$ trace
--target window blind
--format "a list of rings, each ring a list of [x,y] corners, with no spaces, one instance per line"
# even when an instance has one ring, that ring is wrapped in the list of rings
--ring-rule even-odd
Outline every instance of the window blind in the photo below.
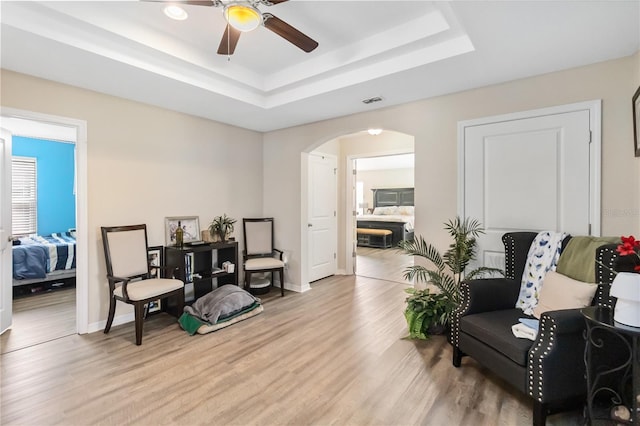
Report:
[[[26,157],[14,157],[12,159],[12,235],[17,236],[37,233],[37,167],[36,158]]]

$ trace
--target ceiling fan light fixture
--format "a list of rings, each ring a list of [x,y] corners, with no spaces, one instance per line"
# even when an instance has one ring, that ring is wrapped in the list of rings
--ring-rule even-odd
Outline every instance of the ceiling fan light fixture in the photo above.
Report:
[[[248,4],[238,3],[233,3],[226,6],[224,10],[224,16],[228,23],[239,31],[246,32],[256,29],[262,22],[262,15],[256,8]]]
[[[174,5],[170,5],[166,7],[165,6],[164,11],[165,15],[172,19],[177,20],[186,20],[188,16],[187,12],[182,8],[180,6]]]
[[[379,128],[371,128],[367,130],[368,134],[374,136],[380,135],[382,133],[383,129]]]

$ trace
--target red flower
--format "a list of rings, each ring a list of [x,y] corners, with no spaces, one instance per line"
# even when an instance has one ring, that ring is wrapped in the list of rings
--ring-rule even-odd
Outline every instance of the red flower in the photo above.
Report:
[[[625,237],[623,236],[621,237],[622,243],[617,247],[616,251],[622,256],[633,255],[637,255],[635,249],[640,247],[640,241],[636,240],[634,236]]]

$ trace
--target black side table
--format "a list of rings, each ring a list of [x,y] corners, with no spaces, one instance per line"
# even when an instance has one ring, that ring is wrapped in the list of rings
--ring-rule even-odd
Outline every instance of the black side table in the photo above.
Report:
[[[593,424],[598,420],[610,420],[609,411],[612,406],[624,404],[631,411],[631,423],[640,424],[640,418],[638,398],[640,394],[640,350],[639,346],[640,334],[640,328],[627,326],[613,321],[613,310],[609,308],[590,306],[581,310],[586,322],[584,360],[586,369],[587,389],[587,420],[589,424]],[[597,410],[596,398],[608,398],[612,404],[603,411]]]

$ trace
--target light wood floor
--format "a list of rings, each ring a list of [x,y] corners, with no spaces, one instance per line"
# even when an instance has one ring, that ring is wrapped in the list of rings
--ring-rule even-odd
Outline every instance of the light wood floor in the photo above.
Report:
[[[413,257],[409,256],[394,248],[383,249],[366,247],[357,247],[356,274],[363,277],[376,278],[384,280],[407,284],[412,283],[404,279],[404,270],[409,266],[413,266]]]
[[[0,353],[5,353],[76,333],[76,310],[75,297],[76,293],[74,286],[37,294],[15,298],[13,302],[13,309],[12,328],[0,336]]]
[[[74,335],[1,355],[1,425],[93,425],[155,424],[206,425],[516,425],[531,425],[531,402],[467,357],[458,370],[451,365],[451,348],[444,336],[436,336],[427,342],[406,340],[406,325],[402,314],[405,296],[402,285],[364,277],[340,276],[317,281],[307,293],[288,293],[281,299],[274,290],[264,298],[265,313],[209,335],[187,336],[167,314],[156,315],[146,321],[142,346],[135,346],[133,324],[114,327],[109,334]],[[580,419],[575,414],[549,417],[549,425],[580,425]]]

